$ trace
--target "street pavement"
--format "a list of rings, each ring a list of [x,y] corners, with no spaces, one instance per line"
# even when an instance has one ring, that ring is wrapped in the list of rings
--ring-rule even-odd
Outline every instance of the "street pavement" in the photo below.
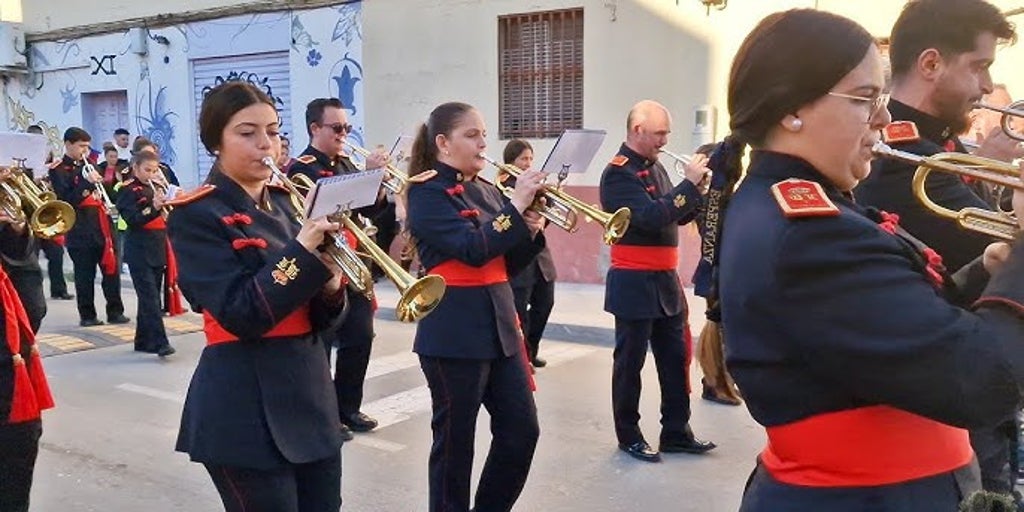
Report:
[[[44,415],[44,431],[32,495],[33,512],[96,511],[222,511],[218,497],[204,469],[173,450],[183,399],[204,342],[199,315],[190,314],[167,320],[178,353],[164,360],[132,352],[131,328],[79,328],[73,301],[51,301],[41,334],[46,367],[58,406]],[[667,455],[661,465],[635,461],[617,450],[609,405],[613,318],[602,310],[603,286],[558,284],[556,306],[540,352],[550,364],[537,372],[541,436],[529,481],[515,509],[521,512],[731,511],[738,508],[742,488],[765,437],[744,408],[718,405],[699,399],[699,370],[693,370],[693,427],[698,436],[720,445],[708,455]],[[364,411],[382,421],[380,429],[361,435],[343,447],[343,510],[354,512],[427,511],[426,467],[430,446],[430,397],[411,347],[415,326],[392,321],[397,294],[387,283],[380,284],[377,332],[366,388]],[[653,361],[645,365],[641,423],[649,441],[658,442],[658,390]],[[476,472],[477,476],[490,440],[487,414],[482,410],[478,424]],[[690,297],[694,335],[702,325],[703,302]],[[134,319],[135,297],[127,278],[122,289],[128,315]],[[97,288],[97,309],[102,311],[102,296]]]

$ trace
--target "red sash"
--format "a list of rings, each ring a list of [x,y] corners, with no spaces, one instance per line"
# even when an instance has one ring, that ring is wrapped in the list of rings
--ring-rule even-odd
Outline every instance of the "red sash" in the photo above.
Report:
[[[305,335],[312,331],[312,326],[309,317],[309,305],[304,305],[283,319],[269,331],[261,336],[262,339],[280,337],[297,337]],[[209,312],[203,311],[204,323],[204,332],[206,336],[208,346],[223,343],[234,342],[240,340],[237,336],[223,328]]]
[[[13,388],[10,416],[5,421],[11,423],[18,423],[38,419],[42,410],[54,407],[53,399],[44,372],[33,332],[25,310],[14,286],[6,272],[0,266],[0,302],[3,308],[5,335],[7,346],[12,356]],[[31,346],[31,353],[27,363],[21,354],[23,340]]]
[[[894,484],[949,472],[969,463],[973,455],[966,430],[946,425],[930,419],[887,406],[872,406],[817,415],[785,425],[767,428],[769,443],[760,456],[763,465],[775,479],[788,484],[815,487],[856,487]]]
[[[104,275],[114,275],[118,274],[117,263],[110,227],[110,222],[108,218],[109,212],[104,204],[90,194],[79,203],[79,207],[95,207],[99,209],[99,220],[100,228],[104,241],[103,254],[101,258],[100,265]]]
[[[481,267],[476,267],[454,260],[448,260],[430,269],[429,274],[438,275],[444,278],[447,286],[466,287],[490,285],[508,281],[507,272],[504,257],[499,256],[489,261]]]
[[[165,242],[165,250],[167,265],[167,271],[165,275],[165,281],[168,294],[168,311],[171,316],[176,316],[185,313],[182,301],[182,297],[178,283],[178,269],[175,256],[169,238]],[[166,222],[162,215],[146,223],[142,228],[146,230],[166,230]]]
[[[654,246],[641,246],[616,244],[611,246],[611,266],[616,269],[660,271],[667,270],[676,270],[679,260],[678,247]]]

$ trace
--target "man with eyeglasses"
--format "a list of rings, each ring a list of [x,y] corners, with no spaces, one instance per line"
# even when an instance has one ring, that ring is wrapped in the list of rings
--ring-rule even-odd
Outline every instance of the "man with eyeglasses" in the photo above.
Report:
[[[337,346],[334,382],[337,395],[343,439],[347,441],[353,438],[352,432],[366,432],[375,428],[379,422],[360,411],[363,395],[363,386],[368,365],[374,336],[373,327],[373,316],[376,306],[362,294],[348,290],[349,313],[333,340],[324,340],[329,358],[331,345]],[[307,105],[305,118],[310,144],[295,161],[288,171],[289,176],[304,174],[314,182],[322,178],[361,171],[344,152],[346,137],[353,129],[349,122],[343,105],[338,98],[316,98]],[[382,189],[374,205],[358,209],[354,213],[372,219],[387,206],[387,201]],[[387,163],[387,155],[379,151],[371,154],[365,161],[366,170],[379,168]]]
[[[958,137],[970,126],[969,114],[977,101],[994,89],[989,71],[998,44],[1015,41],[1015,30],[998,8],[982,0],[914,0],[907,3],[892,30],[889,49],[892,73],[892,99],[888,106],[894,122],[883,130],[883,140],[892,147],[920,155],[932,155],[942,152],[966,152]],[[942,218],[924,207],[913,195],[911,183],[917,166],[890,159],[873,161],[872,174],[853,191],[857,202],[899,215],[899,224],[941,255],[946,269],[954,271],[980,258],[993,238],[960,228],[954,220]],[[982,485],[986,490],[1009,494],[1013,488],[1007,466],[1014,411],[1006,411],[1007,422],[998,426],[971,431],[971,442],[981,467]],[[928,196],[942,206],[955,210],[967,207],[992,208],[958,176],[946,173],[932,173],[928,180]],[[997,130],[988,134],[975,155],[1006,161],[1024,155],[1016,143]],[[979,273],[983,273],[981,265],[976,265]]]

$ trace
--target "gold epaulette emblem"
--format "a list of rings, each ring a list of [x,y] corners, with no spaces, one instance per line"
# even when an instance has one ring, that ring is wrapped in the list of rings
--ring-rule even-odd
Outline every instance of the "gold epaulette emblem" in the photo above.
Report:
[[[611,165],[620,167],[626,164],[629,160],[628,156],[622,155],[616,155],[610,162]]]
[[[500,233],[505,231],[511,228],[512,223],[508,214],[502,214],[497,216],[492,223],[492,226],[494,230]]]
[[[673,202],[673,203],[676,209],[681,208],[686,204],[686,198],[683,194],[678,194],[674,197]]]
[[[316,161],[316,157],[312,155],[300,155],[296,160],[300,163],[307,165],[314,163]]]
[[[920,132],[913,121],[893,121],[882,130],[883,140],[886,144],[899,143],[916,142],[921,139]]]
[[[181,206],[195,201],[210,194],[217,186],[210,184],[205,184],[191,191],[182,193],[170,201],[164,203],[169,206]]]
[[[282,286],[286,285],[296,278],[300,271],[295,262],[295,258],[289,259],[283,257],[281,261],[277,263],[276,267],[271,273],[275,283]]]
[[[840,210],[827,196],[821,185],[817,182],[791,178],[772,185],[772,193],[784,214],[788,218],[812,217],[819,216],[836,216],[840,214]]]

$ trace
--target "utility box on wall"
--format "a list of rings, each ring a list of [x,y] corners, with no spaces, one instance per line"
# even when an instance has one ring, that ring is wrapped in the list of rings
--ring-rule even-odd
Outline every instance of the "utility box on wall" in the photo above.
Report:
[[[691,141],[692,149],[695,150],[702,145],[710,143],[714,141],[717,117],[717,111],[714,105],[702,105],[695,108],[694,113],[694,122]]]
[[[0,22],[0,72],[18,72],[22,73],[27,72],[26,46],[23,29],[21,23],[9,22]]]

